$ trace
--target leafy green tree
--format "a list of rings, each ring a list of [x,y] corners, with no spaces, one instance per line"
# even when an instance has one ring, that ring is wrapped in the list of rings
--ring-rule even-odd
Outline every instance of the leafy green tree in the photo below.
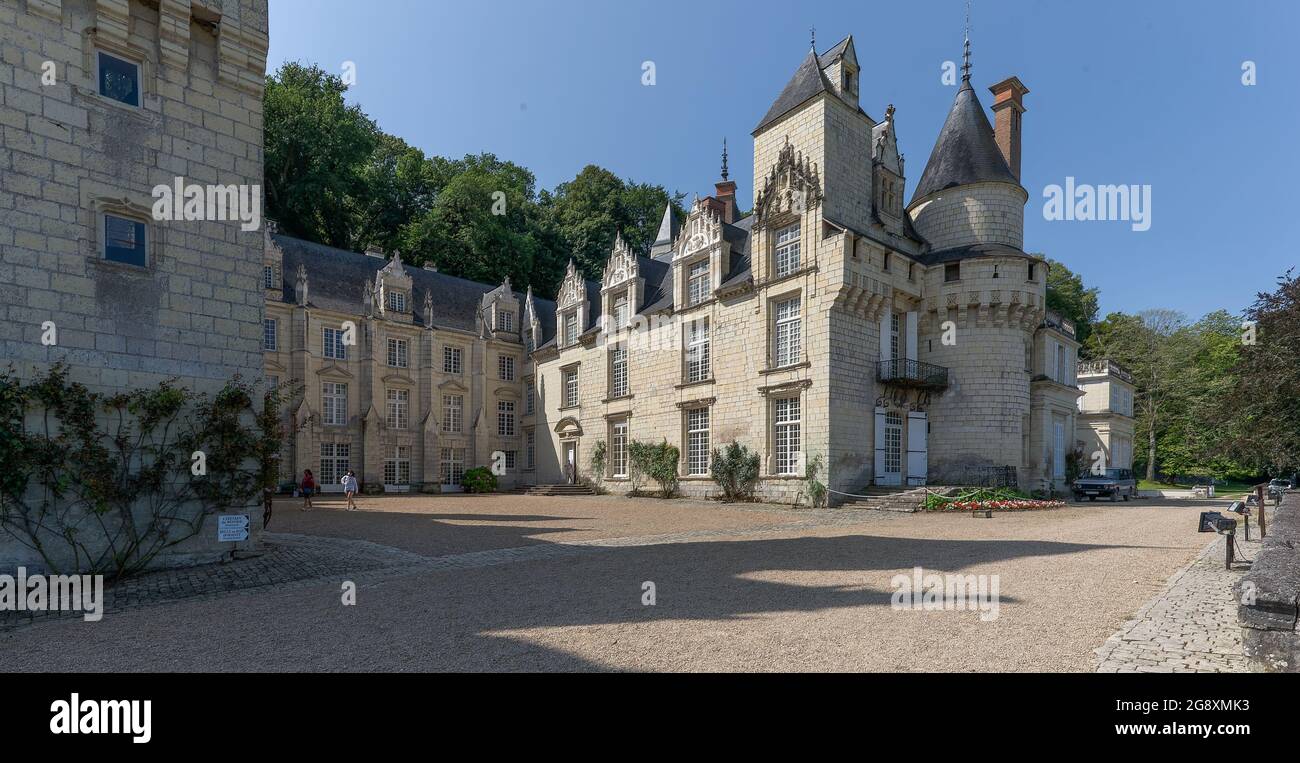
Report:
[[[440,178],[434,161],[427,159],[422,151],[391,135],[379,133],[373,152],[361,171],[360,183],[362,191],[353,201],[356,224],[352,247],[361,250],[373,245],[390,252],[401,248],[403,228],[430,208],[436,195]]]
[[[1074,273],[1062,263],[1047,258],[1048,268],[1046,306],[1074,322],[1076,326],[1076,338],[1085,345],[1098,316],[1098,288],[1084,288],[1081,277]]]
[[[750,499],[759,480],[760,458],[758,453],[749,451],[746,447],[734,440],[722,449],[714,448],[711,453],[710,476],[722,491],[724,501],[729,502]]]
[[[288,62],[275,74],[267,77],[264,99],[264,185],[268,216],[277,220],[285,231],[299,237],[339,247],[350,247],[354,242],[355,206],[352,199],[364,196],[363,170],[378,140],[378,128],[357,105],[347,106],[343,97],[347,88],[340,78],[317,67]]]

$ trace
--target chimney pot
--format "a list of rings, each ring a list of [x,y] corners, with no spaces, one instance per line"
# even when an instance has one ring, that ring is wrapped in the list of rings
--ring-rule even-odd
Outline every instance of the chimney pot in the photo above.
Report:
[[[1030,92],[1017,77],[1012,76],[994,85],[989,88],[995,97],[992,106],[995,116],[995,138],[998,146],[1015,178],[1019,181],[1021,174],[1021,116],[1026,109],[1023,104],[1023,96]]]

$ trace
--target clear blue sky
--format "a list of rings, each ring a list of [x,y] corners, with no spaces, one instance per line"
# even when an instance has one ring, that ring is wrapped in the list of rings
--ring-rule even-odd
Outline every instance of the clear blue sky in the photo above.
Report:
[[[752,130],[805,55],[812,25],[821,51],[852,33],[861,66],[861,105],[876,120],[894,103],[900,148],[907,156],[909,200],[955,93],[939,80],[944,60],[961,61],[963,0],[845,2],[841,3],[513,0],[271,0],[270,70],[289,60],[311,62],[341,74],[344,61],[355,61],[357,81],[349,96],[385,129],[429,153],[453,157],[487,151],[532,169],[541,188],[552,188],[592,162],[629,178],[692,194],[710,192],[718,174],[720,141],[727,136],[743,208],[752,197]],[[1300,4],[1290,0],[1234,3],[1097,0],[1086,3],[975,0],[972,17],[973,80],[987,109],[990,85],[1013,73],[1027,85],[1022,181],[1031,194],[1026,210],[1025,249],[1059,259],[1101,291],[1101,313],[1170,306],[1196,318],[1219,307],[1238,312],[1299,258],[1300,94],[1296,41],[1300,36]],[[1064,183],[1066,175],[1091,184],[1151,184],[1152,228],[1135,233],[1126,222],[1048,222],[1042,216],[1044,185]],[[1252,88],[1241,83],[1243,61],[1255,61],[1258,81]],[[656,85],[641,85],[643,60],[656,63]]]

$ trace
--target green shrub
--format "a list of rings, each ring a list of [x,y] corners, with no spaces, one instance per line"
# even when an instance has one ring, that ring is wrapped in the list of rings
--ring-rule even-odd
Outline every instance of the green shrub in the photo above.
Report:
[[[721,449],[716,448],[712,449],[710,472],[711,477],[722,491],[724,500],[730,502],[751,499],[759,478],[760,456],[756,453],[752,453],[744,446],[734,441]]]
[[[657,445],[634,441],[629,444],[629,460],[634,475],[642,475],[658,483],[660,497],[667,498],[672,497],[677,491],[679,479],[678,474],[680,450],[664,441]]]
[[[590,458],[591,472],[597,481],[604,479],[607,462],[607,446],[605,440],[600,440],[594,444]]]
[[[495,492],[498,486],[496,477],[488,467],[475,467],[466,470],[461,481],[462,486],[470,493],[486,493]]]
[[[828,493],[827,485],[818,478],[823,468],[823,457],[819,454],[808,461],[805,468],[805,477],[809,499],[812,506],[816,508],[823,508],[826,504]]]

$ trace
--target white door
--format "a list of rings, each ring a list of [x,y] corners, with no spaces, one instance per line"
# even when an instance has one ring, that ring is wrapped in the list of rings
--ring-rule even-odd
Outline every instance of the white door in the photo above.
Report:
[[[897,486],[902,484],[902,416],[895,412],[887,412],[882,408],[876,408],[876,430],[877,434],[876,447],[876,484],[884,486]]]
[[[926,412],[908,412],[907,417],[907,485],[912,486],[926,485],[928,465],[927,438],[928,419]]]

